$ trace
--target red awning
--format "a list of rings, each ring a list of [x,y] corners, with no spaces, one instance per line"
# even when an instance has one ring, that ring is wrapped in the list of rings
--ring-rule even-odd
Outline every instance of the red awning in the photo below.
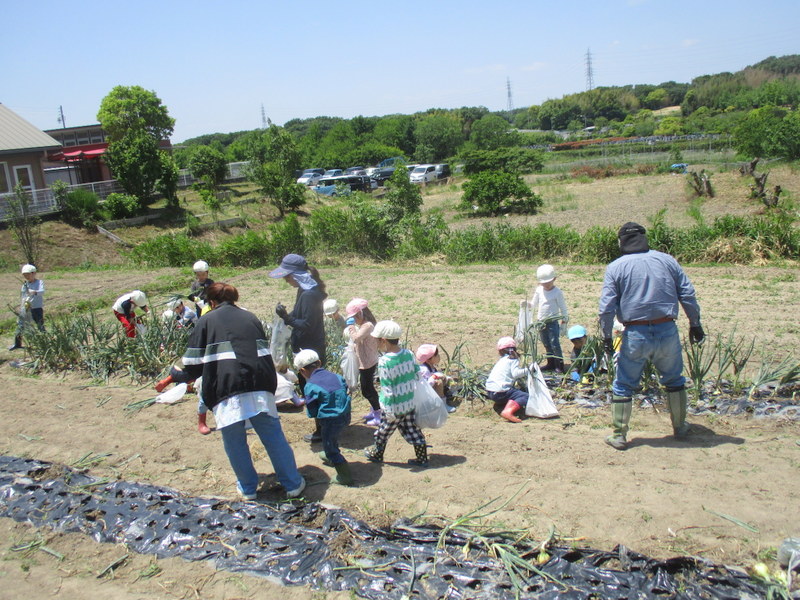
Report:
[[[101,148],[99,149],[95,149],[83,151],[63,152],[63,159],[67,161],[74,161],[86,159],[96,158],[100,156],[105,153],[106,148]]]

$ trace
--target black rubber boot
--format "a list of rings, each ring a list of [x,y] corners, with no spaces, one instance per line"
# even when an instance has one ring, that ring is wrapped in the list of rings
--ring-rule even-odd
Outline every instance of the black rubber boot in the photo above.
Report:
[[[385,446],[380,446],[376,444],[364,450],[364,455],[369,461],[378,463],[382,463],[383,461]]]
[[[22,348],[23,347],[22,342],[22,337],[18,335],[19,336],[15,336],[14,340],[14,344],[7,349],[11,351]]]
[[[409,464],[416,466],[422,467],[426,467],[429,465],[429,461],[427,453],[427,444],[423,444],[419,445],[413,445],[416,457],[409,460]]]

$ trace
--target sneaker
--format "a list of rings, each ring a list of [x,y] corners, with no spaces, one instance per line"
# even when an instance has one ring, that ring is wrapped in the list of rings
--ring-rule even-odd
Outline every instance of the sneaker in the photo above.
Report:
[[[293,490],[287,491],[287,498],[296,498],[300,496],[306,487],[306,483],[305,479],[301,477],[301,483],[299,487]]]
[[[421,460],[414,458],[408,460],[408,464],[418,467],[425,468],[429,466],[429,460]]]
[[[376,427],[380,426],[381,420],[379,416],[377,419],[373,419],[368,421],[366,421],[365,425],[368,426],[372,427]]]
[[[456,407],[451,405],[446,405],[446,409],[448,413],[452,413],[456,411]]]
[[[257,492],[256,492],[249,494],[245,493],[238,482],[237,483],[237,489],[242,499],[250,501],[258,499],[257,498]]]

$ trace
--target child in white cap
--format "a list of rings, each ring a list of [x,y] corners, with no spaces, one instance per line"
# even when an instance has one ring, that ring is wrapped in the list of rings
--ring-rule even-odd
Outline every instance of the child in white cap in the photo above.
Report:
[[[145,313],[149,312],[147,295],[140,290],[134,290],[123,295],[116,300],[112,307],[115,316],[123,326],[126,336],[132,338],[136,337],[137,329],[137,325],[140,325],[140,317],[137,317],[134,309],[139,308]]]
[[[194,263],[193,268],[195,275],[195,280],[192,282],[188,299],[195,303],[196,314],[200,316],[211,309],[206,300],[206,291],[214,282],[209,276],[209,266],[207,261],[199,260]]]
[[[566,325],[568,318],[568,312],[565,300],[562,292],[554,283],[557,276],[555,268],[549,264],[544,264],[537,268],[537,279],[539,284],[534,291],[532,298],[528,303],[537,320],[542,323],[540,338],[545,349],[547,361],[545,366],[541,367],[541,371],[555,371],[563,374],[564,366],[563,355],[560,343],[560,325]]]
[[[26,327],[33,321],[40,331],[44,331],[43,304],[43,297],[45,290],[43,281],[37,278],[37,268],[31,264],[26,264],[20,269],[24,279],[21,289],[20,302],[20,310],[17,328],[13,345],[9,347],[9,351],[22,348],[22,336]]]

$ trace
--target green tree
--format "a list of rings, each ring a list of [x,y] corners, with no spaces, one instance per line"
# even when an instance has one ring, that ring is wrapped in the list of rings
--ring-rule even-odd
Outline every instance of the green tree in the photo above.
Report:
[[[282,128],[272,124],[267,130],[257,132],[250,138],[249,149],[249,165],[247,171],[248,178],[259,186],[260,191],[270,199],[270,203],[277,208],[282,218],[287,211],[300,207],[305,201],[305,187],[296,183],[295,171],[300,168],[300,153],[294,138]]]
[[[750,111],[734,130],[733,139],[734,146],[741,155],[752,157],[759,157],[763,158],[777,156],[778,152],[776,140],[783,118],[786,113],[784,109],[773,106],[766,106]]]
[[[208,146],[201,146],[196,148],[189,160],[188,167],[193,177],[202,181],[213,190],[217,190],[224,180],[227,173],[227,162],[224,154],[220,151]]]
[[[175,121],[169,115],[166,107],[154,92],[148,91],[139,86],[116,86],[111,91],[102,101],[97,117],[108,138],[112,142],[122,140],[133,134],[145,133],[157,140],[168,139],[173,131]]]
[[[461,124],[456,115],[444,113],[435,113],[421,117],[416,123],[414,134],[416,144],[414,154],[417,160],[425,162],[436,162],[450,156],[454,155],[459,147],[464,141]]]
[[[391,223],[395,224],[405,217],[412,216],[420,216],[422,201],[420,186],[411,183],[407,170],[403,164],[397,166],[385,185],[387,190],[384,198],[386,205],[386,217]]]
[[[164,196],[167,201],[167,205],[171,207],[177,207],[178,203],[177,189],[180,175],[178,164],[172,153],[160,149],[159,154],[161,170],[156,186],[159,192]]]
[[[36,265],[39,253],[39,244],[41,236],[41,220],[32,210],[31,204],[32,200],[30,196],[18,182],[14,189],[14,195],[7,198],[8,210],[8,223],[15,238],[21,247],[27,263]]]
[[[161,140],[168,139],[174,129],[174,120],[169,115],[167,109],[154,92],[145,90],[139,86],[116,86],[102,101],[97,117],[109,140],[109,146],[107,152],[107,161],[114,175],[127,192],[137,197],[143,206],[149,201],[154,191],[156,183],[161,177],[163,164],[159,149]]]
[[[517,132],[512,130],[510,123],[501,117],[495,115],[489,114],[476,121],[472,125],[470,140],[480,150],[494,150],[499,148],[513,146],[517,144],[519,139]]]
[[[490,214],[494,216],[504,212],[519,212],[535,214],[543,201],[528,187],[520,177],[512,173],[484,171],[473,176],[463,185],[463,192],[461,208],[476,214]]]
[[[800,159],[800,111],[795,110],[785,116],[781,124],[778,129],[775,140],[777,155],[787,160],[795,160]]]
[[[115,177],[127,192],[137,197],[142,206],[146,205],[154,192],[156,183],[161,176],[162,166],[158,140],[143,132],[135,135],[129,135],[120,140],[110,143],[105,156],[107,162]]]
[[[662,88],[657,88],[649,93],[644,100],[643,104],[647,109],[656,110],[668,106],[670,102],[670,99],[667,91]]]

